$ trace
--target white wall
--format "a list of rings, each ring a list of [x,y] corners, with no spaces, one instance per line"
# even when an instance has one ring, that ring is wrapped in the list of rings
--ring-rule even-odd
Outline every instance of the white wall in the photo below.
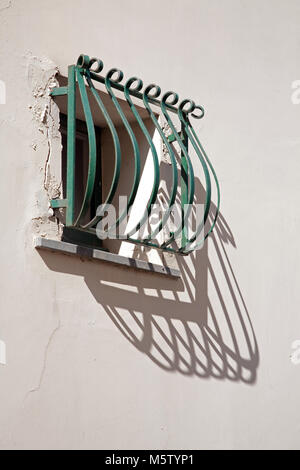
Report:
[[[11,448],[299,448],[299,401],[300,367],[291,363],[291,343],[300,338],[299,291],[299,187],[300,107],[291,103],[291,82],[300,78],[300,3],[296,0],[243,0],[157,1],[117,0],[113,2],[72,0],[44,2],[33,0],[0,0],[0,79],[6,83],[6,104],[0,104],[0,146],[1,152],[0,199],[2,203],[0,326],[0,340],[6,344],[6,365],[0,365],[0,448]],[[204,105],[208,114],[197,128],[220,179],[222,194],[221,219],[217,230],[204,250],[180,262],[183,276],[180,281],[53,254],[38,254],[33,248],[33,235],[47,231],[47,197],[58,191],[60,138],[57,127],[57,111],[54,106],[49,117],[47,92],[38,85],[52,83],[55,66],[65,75],[67,65],[75,62],[80,52],[103,58],[106,69],[118,65],[127,76],[138,75],[147,83],[156,82],[166,91],[171,89]],[[52,169],[49,175],[48,156]]]

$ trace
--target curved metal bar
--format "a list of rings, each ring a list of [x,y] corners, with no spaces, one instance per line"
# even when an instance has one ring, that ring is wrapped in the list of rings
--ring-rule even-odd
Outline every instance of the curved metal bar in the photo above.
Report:
[[[90,60],[90,57],[84,54],[81,54],[78,59],[77,62],[77,67],[84,69],[89,70],[93,67],[95,63],[97,64],[96,68],[93,68],[93,72],[96,73],[100,73],[103,69],[104,66],[103,61],[97,58],[91,58]]]
[[[84,228],[89,228],[94,226],[103,218],[107,205],[111,203],[116,191],[120,176],[121,156],[120,142],[114,125],[103,103],[92,82],[90,69],[96,62],[97,66],[93,73],[98,73],[102,71],[103,67],[103,62],[95,58],[89,59],[88,56],[81,55],[78,60],[78,65],[86,69],[86,76],[88,83],[95,98],[110,128],[113,138],[116,156],[116,161],[114,174],[112,184],[107,199],[101,206],[101,213],[94,217]],[[113,75],[117,72],[118,76],[116,83],[122,81],[123,77],[123,72],[117,69],[113,69],[108,72],[105,82],[106,88],[109,93],[126,129],[128,132],[134,149],[135,167],[134,179],[132,188],[126,208],[119,217],[115,223],[107,228],[108,233],[116,228],[128,214],[129,209],[132,205],[135,199],[140,179],[140,156],[137,142],[130,126],[116,98],[111,89],[111,84],[114,83],[111,79]]]
[[[201,113],[198,115],[196,115],[193,111],[191,115],[196,119],[202,119],[204,117],[205,113],[205,111],[203,107],[199,105],[195,105],[194,108],[194,112],[196,109],[200,110]]]
[[[193,112],[195,108],[194,102],[186,99],[181,103],[179,107],[178,114],[180,120],[185,129],[185,131],[195,150],[202,166],[204,172],[206,184],[206,196],[204,216],[196,231],[195,235],[190,239],[187,240],[186,245],[190,245],[194,242],[204,226],[208,217],[210,208],[211,200],[211,181],[208,168],[205,160],[200,152],[196,142],[193,135],[190,131],[189,126],[187,120],[187,115]],[[189,105],[188,109],[184,111],[185,105]],[[180,252],[185,250],[186,246],[180,249]]]
[[[195,191],[194,178],[194,172],[190,157],[186,148],[183,143],[181,138],[178,133],[171,119],[167,110],[166,104],[169,97],[173,97],[171,105],[174,105],[178,103],[180,97],[175,93],[170,91],[165,93],[162,99],[161,105],[161,109],[176,139],[187,161],[188,167],[188,186],[189,190],[188,195],[188,208],[184,215],[183,225],[185,225],[188,218],[190,214],[191,208],[194,198]],[[174,232],[173,236],[166,241],[163,245],[163,247],[166,247],[173,242],[182,231],[182,226]]]
[[[112,135],[115,153],[115,165],[113,177],[111,185],[109,192],[105,201],[102,205],[102,210],[106,206],[111,203],[115,194],[118,184],[120,176],[121,160],[121,150],[119,138],[115,127],[96,89],[90,77],[90,74],[88,70],[86,73],[86,79],[90,89],[105,119]],[[103,215],[96,215],[89,223],[83,226],[83,228],[90,228],[96,225],[103,217]]]
[[[97,74],[99,74],[102,70],[104,68],[98,65],[103,63],[101,60],[97,58],[90,59],[90,57],[84,54],[81,54],[78,59],[77,64],[80,68],[89,69],[97,62],[97,67],[90,71],[91,78],[96,81],[105,84],[105,78]],[[192,117],[196,119],[202,119],[204,116],[204,110],[202,106],[198,105],[194,109],[198,109],[202,112],[198,115],[193,113]],[[134,96],[142,100],[143,98],[143,94],[136,90],[130,90],[130,95]],[[118,82],[112,82],[112,87],[120,91],[124,92],[124,87]],[[166,102],[166,107],[169,111],[178,114],[178,109],[174,106]],[[149,102],[157,106],[161,107],[161,102],[154,97],[150,97]]]
[[[124,89],[124,94],[133,114],[137,121],[142,131],[145,136],[150,148],[153,157],[154,173],[154,180],[151,194],[149,199],[147,205],[146,209],[142,217],[138,223],[127,235],[127,237],[131,237],[134,234],[139,231],[146,221],[150,214],[152,209],[152,206],[156,200],[158,192],[159,186],[159,178],[160,174],[159,163],[157,152],[155,146],[147,129],[136,108],[131,99],[129,91],[134,83],[137,83],[134,89],[140,91],[143,86],[143,82],[139,79],[135,77],[131,77],[126,83]]]
[[[85,86],[84,80],[80,71],[76,66],[76,73],[80,94],[84,112],[88,132],[89,154],[89,159],[88,174],[86,186],[85,194],[81,208],[78,216],[74,224],[74,226],[80,225],[80,221],[86,214],[90,206],[91,201],[94,189],[95,180],[96,174],[96,161],[97,157],[96,142],[96,137],[93,119]]]
[[[146,108],[152,120],[162,139],[168,150],[171,159],[172,167],[172,176],[173,180],[171,193],[168,205],[168,209],[164,215],[162,220],[159,225],[144,241],[149,241],[155,239],[162,229],[167,222],[170,216],[171,207],[174,205],[176,198],[178,182],[177,165],[174,153],[170,144],[167,138],[153,112],[150,106],[149,101],[149,97],[151,90],[155,89],[154,95],[152,93],[152,97],[157,98],[161,93],[161,88],[154,84],[149,84],[151,85],[147,86],[143,94],[143,101]],[[174,236],[174,234],[171,235]]]
[[[186,116],[187,123],[190,128],[194,138],[199,147],[200,151],[201,151],[213,175],[217,190],[217,207],[215,215],[211,226],[209,230],[202,240],[195,245],[192,250],[187,250],[181,254],[187,255],[196,249],[202,246],[203,242],[206,240],[213,230],[216,224],[220,210],[220,199],[221,199],[219,182],[215,171],[213,166],[208,157],[195,131],[188,118],[188,116]],[[196,239],[200,232],[199,232],[195,239]]]
[[[115,95],[112,90],[112,83],[120,83],[123,79],[124,76],[122,71],[114,68],[109,71],[105,79],[105,85],[108,92],[112,100],[115,107],[118,112],[125,127],[128,133],[133,147],[134,153],[135,168],[133,185],[128,200],[126,208],[119,217],[115,223],[107,228],[108,233],[118,227],[121,222],[127,215],[130,208],[133,204],[136,196],[139,185],[140,179],[140,153],[137,141],[130,125]],[[112,80],[113,75],[117,73],[118,75],[116,80]]]
[[[124,85],[120,84],[125,76],[120,69],[111,69],[104,78],[99,75],[104,66],[101,60],[84,55],[80,55],[75,70],[88,133],[89,155],[88,174],[83,202],[74,226],[79,226],[89,231],[103,218],[107,205],[111,203],[116,193],[120,177],[121,163],[121,149],[120,142],[116,128],[99,94],[94,85],[93,80],[103,83],[113,103],[130,138],[134,153],[135,170],[133,183],[126,208],[115,223],[105,230],[109,232],[118,226],[127,215],[128,211],[135,201],[140,182],[140,175],[141,163],[139,146],[133,131],[114,93],[113,88],[123,92],[132,112],[150,147],[153,159],[154,169],[154,179],[152,191],[145,210],[138,224],[126,234],[128,241],[145,246],[154,247],[165,251],[187,255],[202,245],[214,228],[218,217],[220,206],[220,186],[214,169],[190,121],[189,116],[201,120],[204,116],[204,109],[190,100],[183,100],[177,108],[179,99],[178,95],[171,91],[164,94],[161,100],[157,99],[161,94],[161,90],[158,86],[151,84],[142,92],[143,82],[136,77],[130,78]],[[112,135],[115,153],[115,164],[112,182],[105,203],[101,205],[101,211],[88,223],[81,225],[81,221],[87,213],[90,206],[95,184],[97,154],[95,129],[84,77],[106,121]],[[170,156],[172,167],[172,186],[168,202],[168,206],[157,227],[144,238],[137,240],[131,238],[144,224],[151,213],[152,207],[158,196],[160,171],[157,151],[148,130],[130,96],[142,99],[146,109]],[[171,209],[176,200],[178,181],[178,173],[175,153],[158,120],[149,103],[159,106],[181,150],[184,171],[187,176],[185,183],[185,189],[182,205],[187,203],[187,210],[183,210],[183,219],[181,225],[170,237],[167,241],[161,244],[153,242],[166,224],[170,216]],[[191,238],[187,238],[185,231],[194,200],[195,190],[194,171],[185,138],[189,140],[196,152],[204,172],[206,184],[206,195],[204,217]],[[201,242],[197,242],[198,237],[208,221],[211,203],[211,171],[217,188],[217,209],[208,231]],[[168,112],[176,112],[182,125],[182,136],[176,129]],[[182,240],[180,249],[168,247],[175,239],[182,233]]]

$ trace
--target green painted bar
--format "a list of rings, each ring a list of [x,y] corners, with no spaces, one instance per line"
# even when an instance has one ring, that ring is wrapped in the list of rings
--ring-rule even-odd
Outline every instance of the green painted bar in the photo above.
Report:
[[[90,77],[94,80],[100,83],[105,84],[105,78],[91,71],[90,72]],[[130,90],[130,95],[142,100],[143,96],[142,93],[132,90]],[[124,86],[119,84],[120,83],[112,82],[112,87],[122,92],[124,92]],[[168,104],[166,104],[166,107],[169,111],[177,114],[178,111],[176,107]],[[156,106],[160,106],[160,101],[156,99],[149,97],[149,102],[154,105]]]
[[[66,226],[73,226],[75,215],[75,170],[76,148],[76,87],[75,66],[69,66],[68,73],[68,112],[67,133],[68,131],[67,140],[67,202],[68,200],[66,219]]]
[[[75,71],[83,108],[88,135],[88,147],[89,151],[88,162],[88,173],[86,183],[85,193],[81,208],[76,218],[74,225],[79,226],[82,220],[89,210],[94,190],[96,173],[97,150],[95,128],[92,114],[90,106],[86,88],[83,77],[77,66]]]
[[[68,87],[55,87],[50,94],[50,96],[54,97],[57,96],[63,96],[68,94]]]
[[[172,135],[168,136],[168,142],[170,143],[174,143],[176,141],[176,137],[173,133]]]
[[[50,202],[51,206],[53,209],[66,208],[68,205],[68,203],[67,199],[52,199]]]
[[[188,164],[187,159],[184,152],[182,150],[181,155],[181,201],[182,223],[182,231],[181,244],[181,248],[185,248],[188,237],[188,232],[187,228],[185,224],[185,213],[186,209],[185,206],[189,203],[188,196]],[[181,134],[182,140],[185,147],[188,152],[188,139],[187,135],[183,126],[182,125]]]

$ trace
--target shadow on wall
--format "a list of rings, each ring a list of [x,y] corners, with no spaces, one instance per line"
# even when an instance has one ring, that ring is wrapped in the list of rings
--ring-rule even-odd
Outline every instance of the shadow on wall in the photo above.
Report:
[[[89,261],[84,263],[76,258],[69,258],[67,263],[64,255],[44,252],[39,253],[50,270],[83,276],[88,287],[95,299],[100,304],[122,335],[135,347],[150,358],[156,365],[169,372],[177,372],[191,377],[224,379],[251,384],[256,382],[259,354],[256,338],[247,308],[226,251],[226,244],[235,247],[234,238],[223,216],[220,215],[215,229],[204,248],[187,257],[179,257],[179,266],[183,276],[179,281],[167,277]],[[208,255],[208,243],[212,245],[210,251],[212,255],[214,270]]]

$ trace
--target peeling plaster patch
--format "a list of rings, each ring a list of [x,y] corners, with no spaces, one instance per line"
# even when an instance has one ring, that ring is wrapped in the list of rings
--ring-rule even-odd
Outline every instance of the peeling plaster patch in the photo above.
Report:
[[[0,0],[0,11],[8,9],[12,6],[12,0]]]
[[[36,216],[33,220],[33,230],[37,233],[41,233],[43,224],[45,230],[52,233],[51,226],[51,217],[53,225],[53,211],[49,211],[50,207],[50,200],[60,198],[62,186],[61,180],[59,159],[61,144],[61,136],[59,128],[59,110],[56,104],[51,99],[50,94],[53,88],[59,85],[56,76],[59,68],[49,59],[45,57],[37,57],[28,52],[25,57],[27,62],[27,78],[28,84],[32,98],[32,102],[27,104],[33,119],[35,135],[31,142],[31,146],[34,151],[38,151],[42,154],[45,150],[45,156],[39,165],[42,178],[40,189],[35,195],[35,206],[37,210]],[[56,223],[58,227],[58,236],[61,228],[57,218]]]
[[[28,56],[28,81],[33,93],[34,103],[29,106],[35,121],[38,125],[38,130],[45,136],[47,144],[47,154],[44,169],[44,188],[47,192],[50,199],[59,197],[61,190],[61,182],[57,182],[55,178],[51,175],[50,166],[53,139],[59,138],[59,126],[58,109],[52,110],[52,101],[50,95],[52,89],[58,85],[56,77],[58,70],[57,66],[49,59],[44,57],[40,58],[33,56]]]
[[[44,238],[48,236],[53,236],[58,238],[56,239],[61,239],[62,231],[62,226],[58,218],[56,218],[56,224],[50,223],[50,219],[54,217],[54,212],[50,207],[47,212],[46,216],[33,218],[31,222],[32,222],[30,229],[34,234]]]
[[[34,232],[39,234],[42,237],[46,237],[47,235],[47,230],[45,230],[46,226],[48,222],[48,218],[45,216],[43,217],[39,217],[32,219],[33,224],[33,228]]]

